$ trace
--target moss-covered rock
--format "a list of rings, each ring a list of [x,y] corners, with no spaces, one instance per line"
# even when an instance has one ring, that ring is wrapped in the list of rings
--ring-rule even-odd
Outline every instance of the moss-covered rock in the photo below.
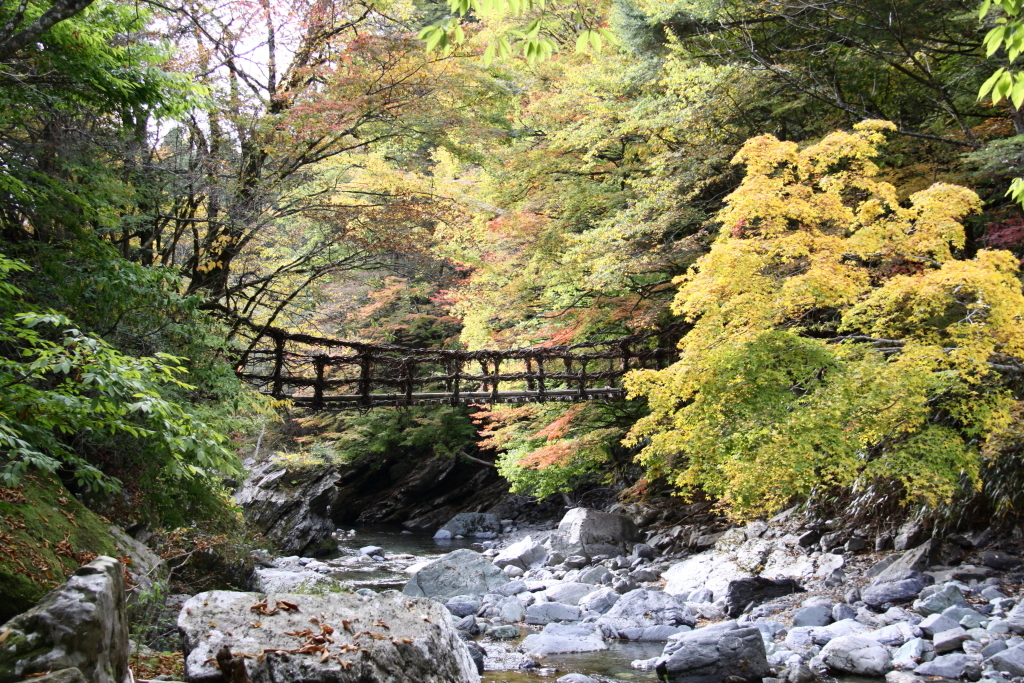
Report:
[[[0,488],[0,624],[35,605],[47,592],[60,585],[79,567],[99,555],[120,556],[126,555],[112,536],[107,522],[77,501],[54,476],[33,473],[26,477],[18,488]]]

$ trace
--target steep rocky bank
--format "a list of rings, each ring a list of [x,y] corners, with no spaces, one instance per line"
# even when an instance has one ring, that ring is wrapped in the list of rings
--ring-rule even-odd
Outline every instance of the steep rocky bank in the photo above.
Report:
[[[397,455],[380,461],[349,466],[296,467],[280,463],[272,458],[246,464],[251,474],[235,495],[249,524],[273,542],[281,553],[315,556],[328,553],[333,547],[331,535],[336,529],[362,524],[399,524],[410,530],[435,530],[461,512],[488,512],[501,519],[521,522],[558,519],[564,510],[562,501],[537,502],[508,492],[508,483],[491,467],[457,457],[432,456],[421,459]]]

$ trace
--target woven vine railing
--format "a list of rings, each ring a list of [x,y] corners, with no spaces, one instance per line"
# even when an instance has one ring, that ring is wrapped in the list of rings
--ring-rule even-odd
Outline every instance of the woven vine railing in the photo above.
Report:
[[[255,346],[245,355],[236,369],[239,376],[266,394],[315,410],[363,409],[382,406],[407,406],[429,404],[483,404],[557,401],[574,402],[601,399],[622,399],[626,394],[620,383],[626,372],[638,368],[662,368],[674,357],[683,326],[675,325],[663,329],[615,339],[562,346],[544,346],[504,350],[444,350],[422,349],[323,338],[271,328],[262,330],[262,345]]]

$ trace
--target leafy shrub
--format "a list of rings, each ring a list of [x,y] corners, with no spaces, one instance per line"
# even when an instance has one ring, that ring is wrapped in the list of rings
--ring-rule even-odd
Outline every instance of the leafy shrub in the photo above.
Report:
[[[12,280],[30,268],[23,262],[0,255],[0,437],[0,484],[14,486],[31,467],[57,473],[122,522],[144,521],[172,526],[231,513],[220,477],[240,471],[227,432],[244,428],[246,416],[267,411],[265,404],[242,389],[214,348],[203,343],[202,320],[171,291],[167,276],[125,263],[103,249],[96,251],[106,259],[93,259],[87,273],[43,259],[33,271],[28,292]],[[146,346],[152,355],[136,355],[117,347],[61,312],[30,303],[42,299],[77,311],[94,330],[101,322],[100,308],[107,307],[109,335],[135,351]],[[190,352],[191,358],[166,353],[168,348]],[[184,381],[194,376],[202,380],[202,387]],[[39,271],[51,271],[50,279]]]

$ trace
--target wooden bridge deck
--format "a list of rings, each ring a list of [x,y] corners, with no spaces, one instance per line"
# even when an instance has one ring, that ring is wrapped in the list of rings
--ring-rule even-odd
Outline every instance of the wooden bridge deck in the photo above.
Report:
[[[673,357],[683,326],[675,325],[664,329],[615,339],[562,346],[542,346],[516,349],[475,351],[419,349],[293,334],[272,327],[262,331],[261,337],[270,343],[247,350],[236,369],[238,375],[267,395],[293,401],[296,405],[316,410],[364,409],[381,406],[448,405],[605,400],[620,400],[626,397],[620,382],[625,373],[638,368],[663,368]]]

